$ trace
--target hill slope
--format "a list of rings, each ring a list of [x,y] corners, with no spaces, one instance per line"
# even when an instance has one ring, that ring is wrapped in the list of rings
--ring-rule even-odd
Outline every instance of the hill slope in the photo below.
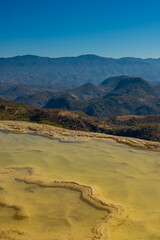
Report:
[[[117,85],[113,90],[102,97],[86,100],[75,100],[67,97],[50,99],[46,106],[48,108],[63,108],[71,110],[80,110],[88,114],[88,115],[95,116],[100,118],[116,116],[121,115],[156,115],[160,114],[160,97],[156,91],[152,87],[149,83],[141,78],[136,78],[124,76],[119,78],[120,79]]]
[[[141,78],[137,77],[129,77],[125,75],[107,79],[101,83],[98,87],[90,83],[87,83],[79,87],[67,90],[57,91],[50,91],[48,90],[40,92],[35,92],[39,91],[31,85],[18,86],[10,84],[0,84],[2,87],[0,90],[0,97],[6,97],[6,99],[12,100],[14,97],[19,96],[14,100],[17,102],[22,102],[37,108],[43,107],[48,108],[60,108],[68,110],[75,110],[82,111],[87,114],[93,116],[101,118],[116,116],[121,115],[156,115],[160,114],[160,95],[158,90],[155,86],[151,86],[148,82]],[[112,90],[108,92],[110,87]]]
[[[153,85],[153,88],[158,92],[159,92],[160,95],[160,83],[157,83]]]
[[[67,129],[78,130],[97,132],[104,132],[109,128],[106,122],[102,120],[92,117],[80,112],[75,112],[62,110],[58,109],[59,110],[51,109],[39,109],[31,107],[21,103],[17,103],[8,101],[1,99],[0,100],[0,120],[19,120],[35,122],[39,123],[43,123],[56,126],[67,128]]]
[[[0,100],[0,120],[10,120],[25,121],[41,123],[62,127],[69,129],[86,131],[99,132],[105,133],[122,136],[127,136],[149,140],[160,141],[160,116],[119,116],[114,118],[106,119],[108,120],[103,120],[88,116],[83,113],[57,109],[58,110],[52,109],[38,109],[30,107],[24,104],[11,102],[1,99]]]
[[[58,98],[60,102],[61,97],[62,98],[73,100],[80,100],[84,99],[87,100],[100,97],[104,95],[104,91],[102,90],[90,83],[87,83],[79,87],[73,89],[60,91],[59,92],[47,91],[42,91],[42,92],[31,95],[28,95],[16,98],[15,101],[18,102],[22,102],[26,104],[30,105],[34,107],[44,107],[50,99],[54,99],[57,101]],[[61,108],[63,108],[62,105]]]
[[[133,95],[139,97],[145,96],[146,95],[151,96],[155,96],[159,94],[155,92],[157,91],[148,83],[148,82],[141,78],[137,77],[135,77],[121,76],[117,84],[113,90],[108,94],[105,96],[122,96]]]

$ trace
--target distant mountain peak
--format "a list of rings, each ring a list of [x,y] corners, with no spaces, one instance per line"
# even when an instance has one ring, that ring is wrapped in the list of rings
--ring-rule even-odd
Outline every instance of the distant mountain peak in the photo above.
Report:
[[[117,96],[132,95],[136,96],[137,95],[138,97],[143,96],[147,94],[148,95],[155,95],[155,91],[147,81],[142,78],[138,77],[120,76],[119,80],[115,88],[109,93],[104,97],[113,96]]]
[[[150,87],[150,84],[142,78],[138,77],[137,77],[121,76],[119,81],[115,89],[113,90],[117,90],[123,87],[127,87],[129,84],[130,88],[132,86],[138,86],[136,85],[140,86],[141,85]]]

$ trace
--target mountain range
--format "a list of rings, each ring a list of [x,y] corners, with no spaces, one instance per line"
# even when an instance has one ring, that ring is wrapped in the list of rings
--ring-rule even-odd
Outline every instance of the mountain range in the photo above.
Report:
[[[155,115],[160,114],[160,82],[158,82],[160,74],[160,59],[121,58],[117,59],[100,57],[95,55],[85,55],[76,57],[58,58],[47,58],[28,55],[24,56],[19,56],[11,58],[0,58],[0,97],[11,101],[22,102],[37,108],[61,108],[69,110],[83,111],[86,114],[100,118],[122,115]],[[128,73],[130,77],[126,75],[119,75]]]
[[[153,58],[146,59],[127,57],[118,59],[102,57],[95,55],[84,55],[76,57],[66,57],[56,58],[40,57],[32,55],[27,55],[23,56],[19,56],[8,58],[0,58],[0,83],[25,84],[31,84],[39,86],[43,85],[44,89],[51,89],[52,91],[65,89],[74,88],[89,82],[95,85],[99,85],[104,79],[115,76],[126,75],[132,76],[141,77],[152,83],[160,81],[160,59],[151,59]],[[112,81],[112,82],[114,86],[114,82]]]
[[[47,90],[32,94],[25,94],[25,92],[13,100],[17,102],[22,102],[36,108],[59,108],[68,110],[81,111],[89,115],[94,116],[100,118],[111,117],[121,115],[156,115],[160,114],[160,94],[159,89],[157,84],[152,86],[150,83],[141,78],[124,76],[117,77],[109,78],[100,83],[98,87],[90,83],[88,83],[73,89],[58,91],[51,91]],[[8,89],[1,97],[5,98],[10,101],[10,94],[7,99],[6,93],[10,93]]]
[[[17,120],[30,121],[54,125],[70,129],[79,130],[100,132],[123,136],[136,137],[149,140],[160,141],[160,59],[119,58],[121,59],[105,58],[94,55],[86,55],[77,57],[61,58],[45,58],[29,55],[24,56],[19,56],[11,58],[0,58],[0,120]]]

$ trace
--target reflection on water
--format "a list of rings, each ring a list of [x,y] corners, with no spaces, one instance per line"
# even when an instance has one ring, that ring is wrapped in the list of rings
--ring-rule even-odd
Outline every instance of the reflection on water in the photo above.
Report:
[[[39,167],[43,176],[59,180],[73,180],[85,184],[98,186],[101,190],[101,194],[104,198],[114,202],[117,202],[126,207],[129,214],[129,219],[123,224],[117,228],[112,233],[112,240],[159,240],[160,238],[160,157],[160,152],[155,152],[144,150],[140,150],[111,141],[100,141],[92,140],[87,142],[73,143],[62,142],[44,137],[26,134],[14,134],[0,132],[0,167],[11,165],[30,165]],[[101,219],[101,212],[96,211],[79,200],[77,192],[72,191],[73,197],[73,202],[66,204],[62,201],[70,197],[71,191],[62,189],[55,189],[51,191],[39,189],[34,190],[38,200],[32,205],[32,192],[28,198],[21,184],[19,186],[7,184],[13,190],[10,198],[18,197],[23,202],[25,201],[33,213],[35,212],[35,222],[38,213],[42,220],[40,228],[48,228],[46,232],[59,230],[68,234],[67,231],[75,233],[79,230],[83,234],[82,239],[88,234],[87,230],[93,223],[92,219]],[[7,228],[11,225],[14,226],[15,220],[9,220],[13,213],[13,209],[4,208],[0,210],[0,218],[7,221],[0,220],[0,228]],[[80,208],[84,213],[88,210],[88,220],[85,215],[86,223],[81,225],[80,222],[84,222],[84,218],[76,224],[75,216],[79,215],[76,205],[80,203]],[[5,195],[4,184],[0,183],[0,193]],[[28,222],[24,228],[29,228],[34,232]],[[46,222],[44,214],[47,210],[48,221]],[[44,204],[44,209],[38,207],[38,203]],[[61,219],[63,223],[60,227],[57,219]],[[59,199],[61,199],[62,210],[58,205]],[[52,208],[53,201],[55,205],[55,209]],[[70,229],[68,222],[72,227],[72,231]],[[37,206],[31,209],[31,205]],[[54,222],[54,228],[50,227]],[[40,227],[36,223],[36,228]],[[55,214],[59,211],[59,215]],[[29,218],[25,221],[30,221]]]

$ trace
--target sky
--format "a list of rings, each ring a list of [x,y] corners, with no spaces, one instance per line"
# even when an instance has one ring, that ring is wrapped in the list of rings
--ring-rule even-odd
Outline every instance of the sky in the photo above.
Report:
[[[52,57],[75,56],[86,54],[94,54],[106,57],[111,57],[116,58],[123,57],[160,58],[160,0],[71,0],[0,0],[0,57],[10,57],[20,55],[31,54],[35,55]]]

